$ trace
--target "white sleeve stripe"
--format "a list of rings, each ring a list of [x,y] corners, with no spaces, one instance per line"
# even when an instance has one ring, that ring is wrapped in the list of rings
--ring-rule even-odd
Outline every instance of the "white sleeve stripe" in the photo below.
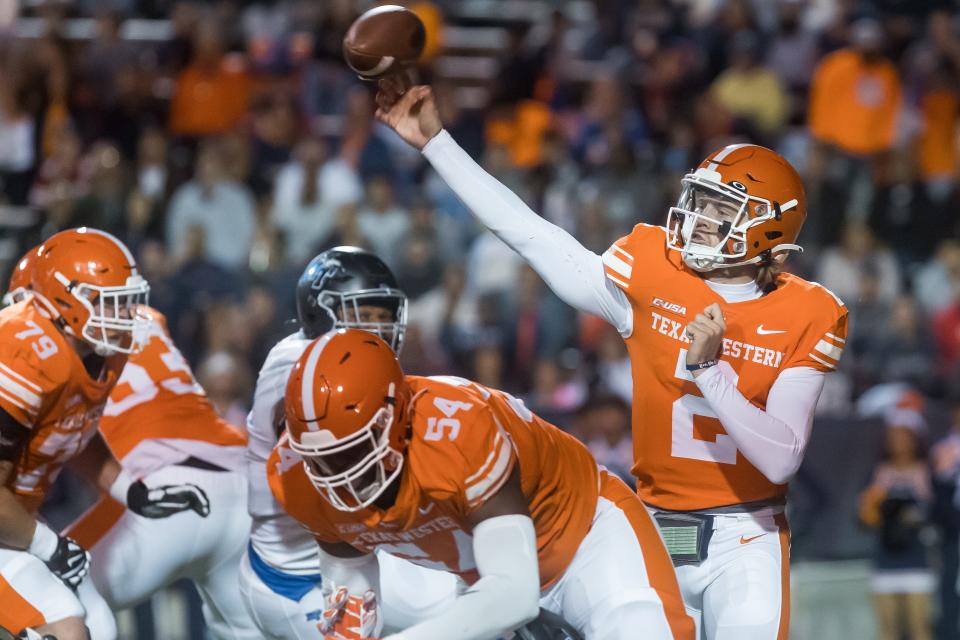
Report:
[[[495,436],[491,450],[488,456],[477,472],[466,478],[465,482],[469,485],[484,475],[484,474],[493,463],[496,455],[499,450],[500,443],[503,439],[501,433],[498,432]]]
[[[511,469],[512,449],[511,445],[507,442],[502,442],[496,461],[489,473],[482,480],[466,489],[466,497],[468,502],[473,504],[488,494],[495,486],[497,488],[505,482],[509,475]]]
[[[624,289],[629,289],[629,284],[613,276],[608,272],[606,272],[607,278],[615,283]]]
[[[39,409],[41,402],[40,397],[20,384],[12,378],[1,372],[0,373],[0,386],[8,392],[18,398],[26,405],[35,409]]]
[[[634,257],[629,253],[619,246],[615,244],[611,246],[612,250],[617,252],[623,255],[626,260],[632,265],[634,261]]]
[[[628,280],[630,279],[632,271],[632,266],[613,254],[610,250],[603,254],[602,258],[604,265],[611,269],[624,278]]]
[[[33,418],[36,412],[22,405],[21,402],[1,390],[0,391],[0,399],[7,401],[13,405],[17,408],[26,413]]]
[[[835,369],[836,365],[830,363],[818,357],[812,353],[808,355],[813,359],[827,367],[831,369]]]
[[[5,372],[21,383],[35,392],[40,393],[42,392],[42,388],[38,385],[22,376],[22,375],[13,370],[2,363],[0,363],[0,368]]]
[[[831,333],[827,332],[825,335],[832,340],[841,344],[845,344],[845,339],[840,338],[837,336]]]
[[[820,340],[815,347],[816,351],[834,360],[839,360],[844,349],[824,340]]]
[[[510,473],[504,473],[501,477],[499,481],[492,485],[490,487],[484,494],[469,502],[469,506],[475,507],[484,503],[496,494],[503,486],[509,478]]]

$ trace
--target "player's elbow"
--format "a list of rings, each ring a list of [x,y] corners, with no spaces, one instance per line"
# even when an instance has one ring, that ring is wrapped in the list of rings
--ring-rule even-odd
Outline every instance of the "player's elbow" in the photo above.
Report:
[[[798,470],[802,459],[801,457],[771,461],[757,468],[772,484],[785,484],[791,480]]]
[[[503,615],[502,627],[506,630],[515,630],[529,623],[538,617],[540,596],[538,585],[522,584],[515,584],[510,588],[500,590],[502,605],[498,609]]]

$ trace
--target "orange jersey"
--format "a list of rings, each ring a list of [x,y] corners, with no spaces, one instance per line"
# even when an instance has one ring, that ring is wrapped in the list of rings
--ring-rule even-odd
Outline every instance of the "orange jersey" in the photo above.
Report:
[[[196,441],[222,446],[244,447],[247,435],[220,418],[195,379],[188,364],[169,337],[165,318],[158,311],[150,309],[153,322],[149,339],[140,353],[131,355],[110,397],[101,421],[100,431],[116,457],[121,460],[143,441],[174,439],[182,441]]]
[[[7,485],[29,511],[35,512],[65,463],[84,448],[94,434],[110,392],[116,382],[125,357],[113,356],[107,360],[107,369],[102,380],[94,380],[87,372],[78,354],[49,318],[43,315],[31,299],[27,299],[0,311],[0,407],[30,431],[28,443]]]
[[[788,486],[773,484],[740,453],[701,394],[686,366],[686,325],[709,304],[719,303],[726,322],[721,358],[729,363],[738,376],[737,389],[754,405],[764,410],[769,389],[783,369],[806,366],[826,373],[835,370],[843,349],[847,328],[847,309],[824,287],[789,274],[780,275],[775,290],[757,299],[728,304],[697,275],[683,265],[680,253],[667,249],[665,228],[641,224],[604,253],[604,267],[609,278],[625,291],[633,311],[633,331],[626,341],[632,364],[634,473],[638,479],[638,493],[643,501],[655,507],[674,510],[696,510],[755,501],[781,499]]]
[[[592,524],[598,498],[599,469],[587,449],[577,440],[532,414],[521,402],[508,395],[459,378],[426,378],[407,376],[414,396],[414,418],[396,505],[385,511],[372,506],[354,513],[338,511],[311,485],[298,455],[289,448],[285,434],[268,460],[267,471],[272,491],[283,508],[323,542],[345,542],[369,554],[379,549],[427,567],[456,573],[472,584],[478,577],[472,551],[472,534],[466,518],[501,488],[519,461],[521,486],[537,531],[541,582],[545,588],[561,577]]]

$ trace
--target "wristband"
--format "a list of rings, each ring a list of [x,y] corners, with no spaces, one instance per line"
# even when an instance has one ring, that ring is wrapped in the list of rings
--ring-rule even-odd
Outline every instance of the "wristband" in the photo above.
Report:
[[[59,536],[54,532],[44,523],[37,521],[36,528],[34,534],[27,551],[44,562],[48,562],[53,556],[56,551],[59,544]]]
[[[719,359],[713,359],[704,362],[693,364],[687,364],[685,369],[689,372],[693,372],[715,366],[719,363]]]
[[[130,486],[137,480],[125,469],[122,469],[109,489],[109,495],[118,502],[124,505],[128,505],[128,495]]]

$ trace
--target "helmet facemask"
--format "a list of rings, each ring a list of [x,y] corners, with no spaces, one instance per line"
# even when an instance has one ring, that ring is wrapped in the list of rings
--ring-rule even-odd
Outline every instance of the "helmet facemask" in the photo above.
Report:
[[[327,430],[304,431],[299,439],[290,437],[291,448],[303,458],[305,471],[309,479],[332,506],[341,511],[354,512],[365,508],[374,503],[400,475],[404,460],[403,454],[392,446],[390,438],[396,415],[395,389],[392,384],[386,402],[362,428],[349,436],[338,440]]]
[[[117,353],[131,354],[140,352],[149,337],[151,320],[145,311],[149,296],[149,283],[139,275],[129,276],[125,284],[120,286],[101,286],[84,283],[72,283],[62,274],[58,272],[54,276],[88,312],[88,317],[81,330],[79,337],[93,346],[98,355],[107,356]]]
[[[398,289],[384,287],[376,289],[363,289],[349,292],[325,291],[318,296],[318,305],[329,313],[334,320],[333,328],[359,329],[376,335],[388,343],[393,351],[398,354],[401,352],[407,321],[408,301],[406,295]],[[361,308],[366,306],[387,309],[393,316],[393,322],[377,322],[363,321]]]
[[[667,221],[668,245],[671,249],[680,251],[685,264],[696,271],[704,272],[719,268],[752,264],[761,261],[761,256],[744,259],[748,252],[747,233],[750,228],[774,217],[776,212],[769,200],[749,195],[740,183],[724,184],[712,178],[715,172],[699,169],[682,179],[682,189],[677,205],[670,208]]]

